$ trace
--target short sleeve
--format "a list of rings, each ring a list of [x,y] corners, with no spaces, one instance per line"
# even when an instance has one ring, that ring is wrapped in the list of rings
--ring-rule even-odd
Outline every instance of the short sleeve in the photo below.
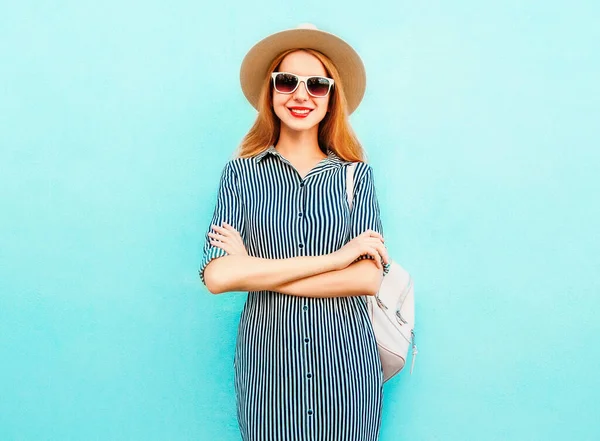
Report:
[[[350,240],[361,234],[367,230],[372,230],[378,232],[383,236],[383,229],[380,217],[380,209],[377,197],[374,180],[372,167],[366,163],[358,163],[355,169],[353,199],[350,217]],[[389,264],[383,264],[384,272],[384,277],[389,271]]]
[[[211,222],[206,231],[203,249],[203,255],[199,270],[199,275],[203,284],[205,284],[204,271],[207,265],[214,259],[227,255],[227,252],[211,244],[208,234],[211,230],[210,225],[216,225],[221,226],[223,222],[226,222],[235,228],[245,239],[241,202],[239,195],[237,176],[231,160],[225,166],[222,173],[219,185],[215,207]]]

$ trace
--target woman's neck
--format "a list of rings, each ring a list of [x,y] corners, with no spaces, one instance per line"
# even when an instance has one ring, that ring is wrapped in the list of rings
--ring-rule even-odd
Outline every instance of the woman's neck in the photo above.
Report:
[[[314,130],[300,131],[293,131],[282,125],[279,136],[279,140],[275,146],[278,151],[286,158],[292,161],[296,160],[301,162],[308,161],[312,159],[321,159],[327,156],[320,148],[318,141],[318,126],[314,126]]]

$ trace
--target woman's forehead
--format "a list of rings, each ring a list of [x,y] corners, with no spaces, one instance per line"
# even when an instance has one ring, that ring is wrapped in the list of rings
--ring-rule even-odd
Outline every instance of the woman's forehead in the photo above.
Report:
[[[298,75],[327,75],[327,71],[319,59],[315,56],[306,51],[298,50],[286,55],[280,64],[279,71],[282,71],[294,73]]]

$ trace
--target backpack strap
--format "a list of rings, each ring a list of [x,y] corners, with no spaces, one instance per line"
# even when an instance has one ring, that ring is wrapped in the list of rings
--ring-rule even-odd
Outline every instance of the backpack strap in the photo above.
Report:
[[[346,190],[347,198],[350,209],[352,208],[353,195],[354,183],[354,171],[357,164],[354,162],[347,166],[346,173],[347,171],[346,180]]]

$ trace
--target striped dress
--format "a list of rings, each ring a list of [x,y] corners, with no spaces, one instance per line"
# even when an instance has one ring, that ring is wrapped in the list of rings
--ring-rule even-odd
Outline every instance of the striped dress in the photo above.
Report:
[[[381,420],[383,389],[383,373],[364,296],[313,298],[294,296],[271,291],[250,291],[241,313],[234,359],[234,373],[238,423],[243,441],[377,441]],[[334,252],[368,228],[383,233],[371,166],[365,163],[358,163],[356,168],[353,206],[350,212],[346,197],[346,163],[332,151],[302,179],[291,164],[272,146],[255,157],[231,159],[223,168],[212,224],[219,225],[225,220],[240,232],[249,255],[269,259],[282,259],[300,256],[316,256]],[[211,260],[227,254],[211,244],[206,236],[199,274],[204,284],[203,270]]]

